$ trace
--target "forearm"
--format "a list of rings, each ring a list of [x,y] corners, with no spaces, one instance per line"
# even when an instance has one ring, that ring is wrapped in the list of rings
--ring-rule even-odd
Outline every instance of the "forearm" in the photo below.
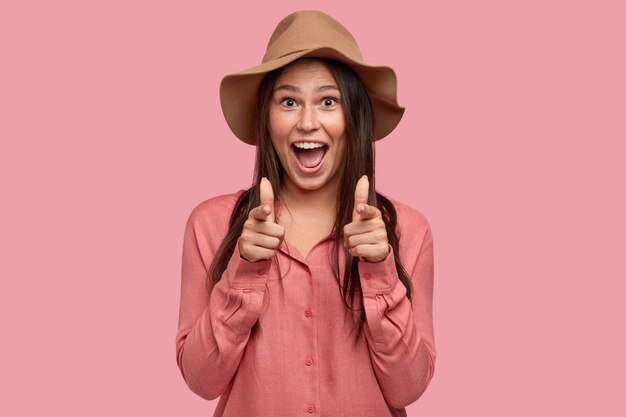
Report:
[[[207,286],[208,267],[214,256],[214,248],[202,245],[209,240],[207,235],[201,236],[201,231],[192,215],[187,225],[184,239],[182,263],[182,278],[179,323],[176,339],[177,364],[186,383],[193,392],[205,399],[215,399],[224,392],[236,371],[250,336],[250,330],[260,315],[266,288],[267,274],[272,260],[249,262],[241,258],[237,246],[221,278],[217,283]]]
[[[416,401],[426,389],[434,373],[435,352],[433,343],[425,333],[421,332],[415,322],[410,300],[406,298],[406,287],[398,280],[396,285],[388,292],[364,294],[364,307],[366,311],[367,325],[365,329],[366,337],[370,346],[370,355],[378,381],[384,396],[389,404],[396,408],[404,407]]]
[[[418,399],[426,389],[433,376],[436,356],[432,320],[432,242],[427,235],[426,246],[422,247],[418,262],[412,272],[410,279],[413,284],[412,301],[406,297],[406,286],[400,281],[395,265],[394,253],[390,249],[390,254],[385,260],[378,263],[359,262],[363,300],[367,322],[365,332],[370,348],[370,354],[379,385],[388,403],[397,408],[405,407]]]
[[[205,399],[216,399],[227,387],[239,364],[250,335],[250,329],[259,317],[265,290],[258,288],[230,289],[225,297],[220,296],[216,289],[212,295],[210,304],[204,311],[192,329],[186,334],[181,334],[177,342],[178,352],[178,364],[185,381],[193,392]]]

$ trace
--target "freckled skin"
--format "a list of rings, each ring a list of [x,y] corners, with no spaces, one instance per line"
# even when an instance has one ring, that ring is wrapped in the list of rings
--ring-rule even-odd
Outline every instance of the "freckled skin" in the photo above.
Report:
[[[274,88],[284,85],[290,85],[297,88],[299,92],[281,89],[274,91],[270,102],[269,119],[271,140],[286,173],[285,183],[286,189],[315,190],[337,187],[339,170],[344,157],[346,147],[345,130],[345,116],[339,89],[329,89],[319,92],[318,87],[331,85],[337,87],[337,83],[329,70],[320,61],[304,59],[287,66],[276,81]],[[320,170],[314,174],[306,174],[300,171],[292,154],[291,145],[296,140],[316,139],[329,145]]]

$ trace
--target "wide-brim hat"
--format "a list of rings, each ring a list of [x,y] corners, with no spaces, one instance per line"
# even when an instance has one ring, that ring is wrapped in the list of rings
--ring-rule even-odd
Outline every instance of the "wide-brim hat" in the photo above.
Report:
[[[397,104],[397,80],[394,70],[387,66],[365,64],[356,41],[349,31],[334,18],[320,11],[297,11],[287,16],[280,21],[271,36],[261,64],[242,71],[227,75],[222,79],[220,87],[220,99],[223,112],[228,125],[235,135],[244,142],[252,145],[256,145],[257,102],[258,90],[261,80],[268,72],[282,67],[302,57],[320,57],[329,58],[345,63],[355,71],[364,83],[372,105],[373,112],[374,140],[383,139],[399,124],[405,109]]]

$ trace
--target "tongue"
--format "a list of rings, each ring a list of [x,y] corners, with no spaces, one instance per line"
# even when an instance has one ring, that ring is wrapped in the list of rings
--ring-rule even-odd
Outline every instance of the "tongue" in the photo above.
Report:
[[[312,168],[316,166],[320,163],[324,156],[325,152],[325,146],[321,147],[312,149],[298,149],[296,153],[298,159],[304,166],[308,168]]]

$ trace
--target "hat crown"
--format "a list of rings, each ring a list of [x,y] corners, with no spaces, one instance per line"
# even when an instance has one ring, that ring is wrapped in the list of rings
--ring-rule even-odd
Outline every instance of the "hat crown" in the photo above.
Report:
[[[297,11],[287,16],[280,21],[270,38],[262,63],[266,62],[308,49],[331,48],[336,50],[355,61],[363,62],[362,55],[355,39],[351,34],[342,24],[332,17],[320,11],[312,10],[308,11]]]
[[[371,102],[373,117],[374,140],[382,139],[395,128],[403,116],[404,108],[398,104],[396,96],[397,82],[394,70],[388,66],[367,64],[363,62],[360,50],[354,37],[342,24],[332,17],[320,11],[308,10],[294,12],[282,19],[277,25],[270,38],[261,64],[225,76],[220,85],[220,100],[226,121],[235,135],[244,142],[253,145],[257,145],[259,90],[262,80],[269,72],[280,69],[301,58],[325,58],[341,62],[350,67],[362,81]]]

